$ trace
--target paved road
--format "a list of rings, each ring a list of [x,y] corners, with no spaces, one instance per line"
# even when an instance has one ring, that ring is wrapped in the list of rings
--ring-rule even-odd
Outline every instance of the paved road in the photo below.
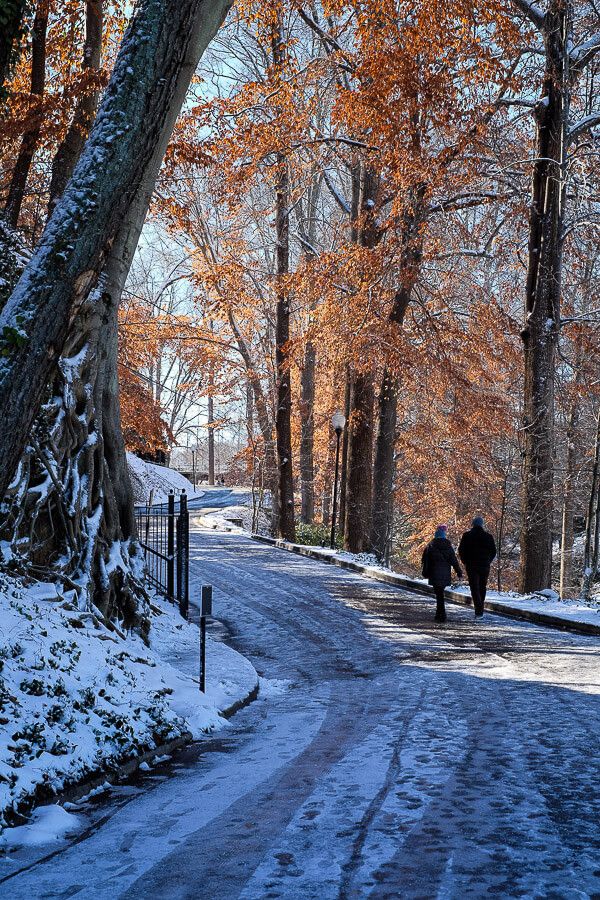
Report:
[[[288,554],[241,537],[211,533],[193,534],[193,569],[199,580],[215,584],[215,604],[235,645],[248,654],[263,677],[263,698],[237,715],[222,738],[190,748],[173,767],[102,809],[94,831],[80,842],[1,886],[11,898],[204,898],[208,900],[280,898],[434,898],[515,897],[576,898],[600,896],[600,702],[600,641],[494,617],[486,625],[473,625],[470,610],[451,606],[447,626],[434,626],[432,602],[327,565]]]
[[[241,505],[245,505],[251,501],[251,492],[239,490],[235,491],[227,488],[198,488],[204,491],[203,495],[188,501],[188,510],[223,509],[234,506]],[[176,493],[175,498],[176,498],[175,509],[179,508],[178,496]],[[154,505],[164,507],[164,503]]]
[[[233,506],[244,505],[250,500],[251,496],[249,492],[235,491],[224,488],[222,489],[210,489],[206,490],[203,496],[190,501],[187,507],[191,510],[206,509],[222,509]]]

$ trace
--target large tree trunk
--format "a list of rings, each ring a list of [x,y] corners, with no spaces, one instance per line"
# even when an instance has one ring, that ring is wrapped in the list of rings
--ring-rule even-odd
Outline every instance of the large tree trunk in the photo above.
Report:
[[[554,377],[560,320],[560,310],[567,132],[569,105],[569,61],[571,6],[570,0],[552,0],[545,18],[546,69],[542,99],[536,108],[538,127],[536,159],[533,170],[532,195],[529,225],[529,256],[526,289],[526,318],[522,335],[525,359],[523,500],[522,511],[520,588],[524,592],[550,587],[552,578],[552,549],[554,462]]]
[[[84,91],[76,106],[72,121],[62,142],[53,160],[48,211],[51,215],[58,199],[65,189],[83,149],[86,138],[96,113],[100,94],[97,87]],[[103,0],[86,0],[86,26],[82,71],[98,73],[101,67],[102,34],[103,24]]]
[[[6,83],[9,79],[16,62],[18,48],[23,29],[23,24],[27,7],[27,0],[4,0],[2,5],[3,17],[3,25],[0,37],[0,100],[5,99],[6,89]]]
[[[373,428],[374,408],[374,379],[371,371],[355,372],[353,378],[350,421],[348,425],[349,437],[348,465],[346,491],[345,549],[353,553],[370,552],[370,530],[371,526]]]
[[[313,456],[314,434],[314,409],[316,353],[312,340],[308,340],[305,349],[301,383],[301,403],[300,407],[301,421],[300,464],[301,488],[301,521],[306,524],[312,523],[314,516],[314,460]]]
[[[315,493],[314,480],[315,476],[314,455],[314,417],[316,349],[312,339],[308,335],[305,347],[301,379],[301,397],[300,408],[301,430],[300,453],[301,509],[300,517],[302,522],[306,524],[312,523],[315,517]],[[316,255],[317,225],[319,221],[319,201],[323,180],[322,175],[312,178],[308,192],[306,209],[301,199],[295,204],[295,208],[298,230],[308,266]],[[309,305],[309,315],[308,326],[310,335],[311,315],[315,304],[313,300]]]
[[[34,424],[34,434],[40,435],[36,460],[27,451],[21,461],[19,478],[14,482],[22,500],[11,505],[22,510],[21,519],[9,518],[3,528],[12,532],[13,547],[32,564],[51,568],[53,577],[66,577],[79,588],[80,603],[96,609],[108,620],[118,618],[128,625],[141,624],[143,610],[141,576],[143,565],[135,535],[133,499],[121,427],[117,362],[119,303],[144,222],[160,162],[158,151],[145,184],[140,188],[119,231],[101,274],[102,292],[96,291],[86,299],[71,327],[58,366],[52,398]]]
[[[392,534],[394,500],[395,450],[397,416],[397,407],[399,391],[399,380],[395,373],[385,366],[378,396],[378,421],[373,479],[373,510],[370,541],[372,551],[381,562],[387,560]]]
[[[586,535],[584,553],[583,574],[581,592],[582,598],[589,599],[592,584],[597,574],[598,566],[598,558],[600,551],[600,408],[597,414],[597,425],[594,450],[594,459],[586,524]]]
[[[566,435],[566,469],[563,487],[563,498],[560,567],[560,583],[559,590],[561,598],[573,596],[574,581],[573,574],[574,515],[575,505],[575,479],[579,457],[578,436],[578,428],[580,409],[579,397],[575,396],[572,401]]]
[[[228,313],[228,320],[246,368],[247,377],[251,389],[259,427],[264,446],[264,481],[271,494],[271,520],[273,533],[275,533],[278,519],[278,477],[276,447],[273,433],[274,429],[271,416],[269,414],[269,406],[259,377],[254,366],[250,351],[236,322],[230,307]]]
[[[325,456],[322,484],[321,509],[321,524],[328,527],[331,521],[331,514],[332,492],[333,485],[332,464],[333,453],[332,446],[332,441],[327,442],[326,458]],[[342,524],[340,519],[340,525]]]
[[[340,535],[343,542],[345,538],[346,508],[346,495],[348,464],[349,438],[349,425],[351,409],[352,383],[352,374],[350,366],[348,364],[345,369],[344,415],[346,420],[346,426],[343,433],[342,440],[342,447],[340,473],[339,498],[339,514],[338,518]]]
[[[378,401],[378,424],[373,481],[373,515],[371,533],[372,550],[380,561],[388,560],[392,530],[394,502],[395,450],[398,399],[400,387],[397,373],[386,364],[380,387]],[[402,249],[399,265],[402,282],[395,294],[389,316],[390,338],[392,342],[403,326],[404,320],[419,273],[423,249],[422,223],[425,211],[423,204],[425,185],[419,185],[411,194],[413,203],[407,205],[402,228]]]
[[[390,545],[394,503],[395,453],[397,409],[400,386],[398,377],[394,371],[386,365],[384,371],[380,387],[378,401],[378,422],[375,459],[373,475],[373,514],[371,532],[371,548],[380,561],[387,559]],[[401,329],[418,272],[412,271],[408,281],[396,294],[390,316],[391,325],[395,329]]]
[[[6,220],[13,228],[17,227],[31,165],[39,142],[43,117],[42,105],[45,87],[46,71],[46,43],[49,9],[49,0],[40,0],[37,8],[32,31],[32,54],[30,92],[30,123],[22,139],[16,163],[13,172],[4,212]]]
[[[97,284],[112,245],[138,191],[152,189],[177,116],[200,57],[228,10],[229,1],[187,0],[140,0],[123,42],[108,89],[82,155],[36,251],[0,317],[0,346],[3,356],[0,372],[0,419],[4,424],[0,436],[0,496],[4,495],[13,476],[66,339],[71,324]]]
[[[215,431],[214,427],[215,419],[215,402],[212,394],[215,382],[212,366],[211,365],[208,377],[208,419],[207,423],[208,427],[208,483],[214,485],[215,481]]]
[[[278,507],[277,536],[290,541],[295,541],[295,528],[291,428],[291,377],[289,351],[290,329],[290,296],[286,278],[289,273],[289,215],[290,197],[288,164],[284,154],[276,153],[277,171],[275,189],[276,273],[277,282],[276,287],[277,304],[276,313],[276,359],[277,379],[276,390],[277,394],[276,423],[278,470]],[[276,69],[283,66],[285,51],[279,24],[272,39],[273,64]]]
[[[372,512],[372,467],[374,416],[374,371],[355,370],[352,375],[352,386],[348,432],[348,455],[347,459],[344,545],[347,550],[357,553],[370,551],[370,535]],[[373,248],[381,237],[375,221],[376,200],[379,188],[379,177],[360,162],[352,170],[352,242],[368,248]]]

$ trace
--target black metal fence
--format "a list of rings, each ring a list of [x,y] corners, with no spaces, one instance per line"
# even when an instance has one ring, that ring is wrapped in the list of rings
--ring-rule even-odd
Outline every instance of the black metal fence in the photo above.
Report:
[[[176,501],[175,495],[171,492],[166,503],[135,507],[139,541],[145,553],[147,577],[151,584],[172,603],[177,603],[182,616],[187,619],[189,606],[189,515],[187,505],[187,496],[184,491]]]

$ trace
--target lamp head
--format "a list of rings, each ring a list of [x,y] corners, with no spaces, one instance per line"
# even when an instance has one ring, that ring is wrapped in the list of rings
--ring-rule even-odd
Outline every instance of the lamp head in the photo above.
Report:
[[[331,421],[332,426],[336,433],[341,433],[345,426],[346,421],[345,416],[338,409],[333,415]]]

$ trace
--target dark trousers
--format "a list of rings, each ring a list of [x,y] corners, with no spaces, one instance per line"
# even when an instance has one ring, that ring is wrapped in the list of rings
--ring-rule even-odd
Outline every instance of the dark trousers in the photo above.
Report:
[[[436,599],[436,618],[446,618],[445,603],[444,594],[445,588],[442,586],[434,586],[434,590]]]
[[[467,568],[467,573],[470,590],[476,615],[482,615],[484,611],[484,604],[486,596],[486,592],[490,569],[489,568],[481,569],[471,569]]]

